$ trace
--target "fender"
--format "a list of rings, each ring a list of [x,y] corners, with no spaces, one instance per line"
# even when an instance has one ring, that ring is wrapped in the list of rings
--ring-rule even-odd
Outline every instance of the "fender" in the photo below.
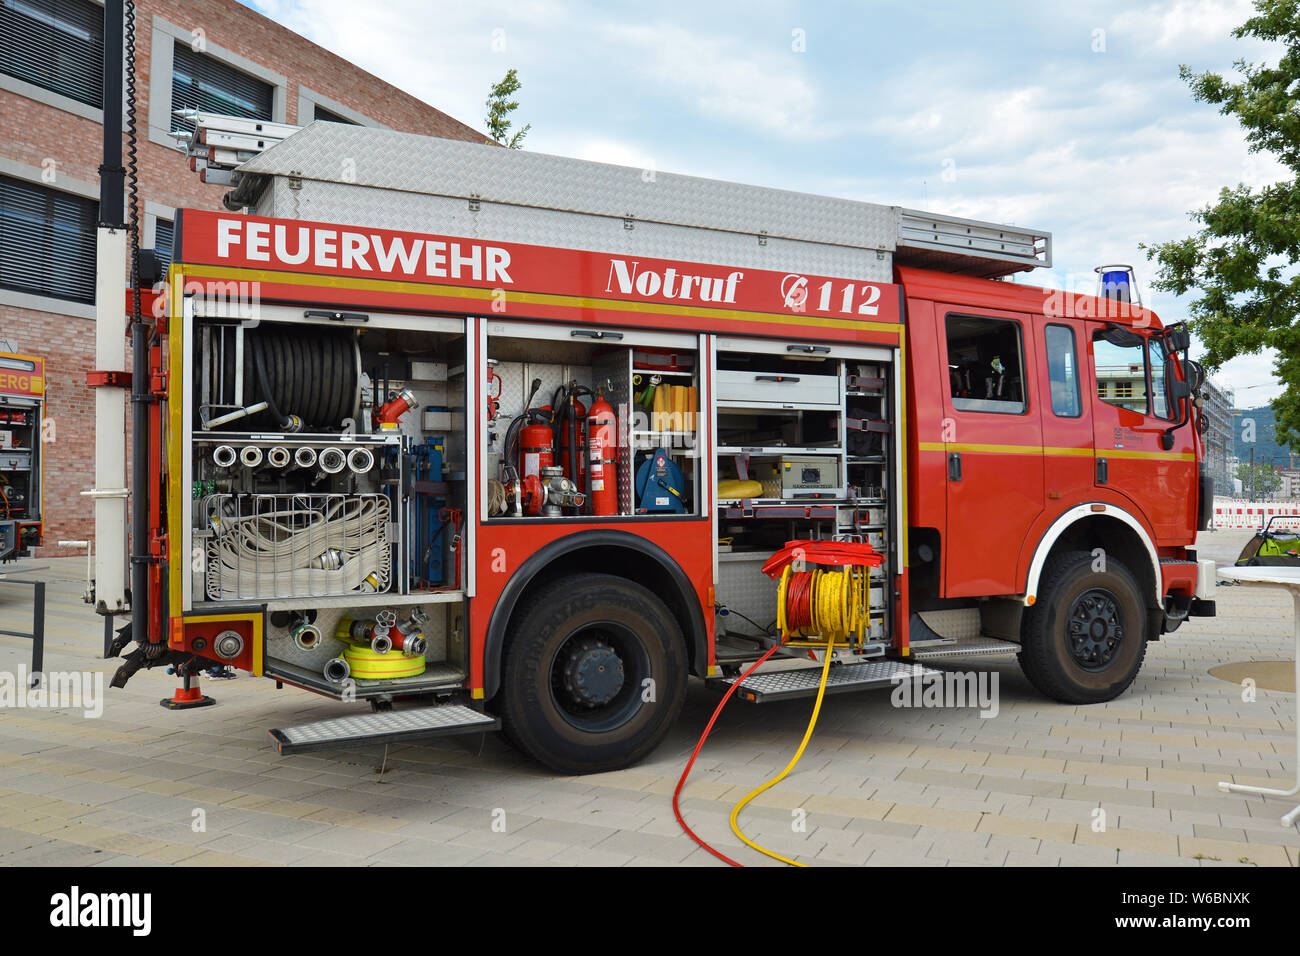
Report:
[[[621,531],[588,530],[568,535],[552,542],[534,553],[516,570],[504,587],[490,616],[483,653],[484,667],[484,699],[492,699],[500,688],[501,671],[507,624],[521,596],[535,576],[558,559],[572,552],[597,547],[615,547],[633,550],[654,560],[663,568],[681,594],[687,598],[689,625],[685,636],[692,649],[696,669],[702,674],[708,665],[707,634],[703,615],[695,589],[678,563],[665,551],[654,543],[636,535]]]
[[[1047,558],[1054,544],[1065,530],[1079,520],[1098,515],[1102,515],[1120,520],[1135,530],[1143,543],[1149,556],[1155,585],[1155,600],[1158,607],[1163,603],[1160,591],[1162,577],[1158,555],[1153,542],[1141,522],[1127,511],[1115,505],[1101,502],[1087,502],[1066,510],[1048,527],[1037,545],[1029,568],[1024,591],[1024,603],[1028,606],[1034,603],[1041,574]]]

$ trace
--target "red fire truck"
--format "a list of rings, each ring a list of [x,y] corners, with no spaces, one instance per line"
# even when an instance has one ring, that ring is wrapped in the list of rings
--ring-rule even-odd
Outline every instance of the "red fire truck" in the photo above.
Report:
[[[222,664],[369,709],[271,733],[282,753],[500,727],[520,749],[562,772],[625,767],[652,751],[679,715],[690,675],[724,686],[779,640],[785,588],[761,568],[789,540],[869,543],[883,560],[851,580],[829,685],[835,691],[886,686],[948,656],[1016,654],[1028,678],[1045,696],[1078,704],[1111,700],[1134,681],[1147,645],[1192,616],[1213,614],[1213,568],[1191,550],[1213,504],[1200,464],[1199,368],[1186,357],[1189,335],[1132,302],[1132,271],[1107,269],[1101,296],[1055,293],[1013,281],[1017,273],[1051,264],[1049,233],[900,209],[324,122],[299,129],[199,116],[190,155],[208,182],[228,182],[227,211],[177,210],[172,268],[162,293],[146,293],[149,427],[137,432],[133,562],[144,577],[118,686],[142,666],[176,665],[186,684],[167,705],[201,704],[197,673]],[[816,693],[821,670],[793,643],[739,688],[751,703]],[[100,554],[121,555],[120,520],[101,529]],[[99,589],[100,610],[124,609],[124,596]]]

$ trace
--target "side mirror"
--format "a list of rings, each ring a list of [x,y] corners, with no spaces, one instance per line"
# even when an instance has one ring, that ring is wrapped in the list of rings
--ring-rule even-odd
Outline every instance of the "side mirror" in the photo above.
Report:
[[[1163,336],[1166,352],[1170,353],[1179,352],[1185,352],[1191,345],[1191,335],[1184,323],[1179,323],[1166,329]]]

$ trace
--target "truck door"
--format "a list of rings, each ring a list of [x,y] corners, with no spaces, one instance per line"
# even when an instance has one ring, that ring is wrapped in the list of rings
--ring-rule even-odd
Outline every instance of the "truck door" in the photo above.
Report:
[[[1083,366],[1087,360],[1086,330],[1083,321],[1063,318],[1051,320],[1043,326],[1038,371],[1039,394],[1043,396],[1042,409],[1046,509],[1052,516],[1094,496],[1094,480],[1092,406]]]
[[[940,304],[935,310],[941,325],[938,338],[943,342],[942,367],[935,371],[947,378],[942,428],[947,464],[946,529],[941,546],[946,597],[1016,593],[1016,569],[1021,547],[1029,528],[1043,509],[1043,443],[1039,410],[1030,393],[1027,355],[1036,354],[1033,324],[1023,315]]]
[[[1104,322],[1089,322],[1089,347],[1094,381],[1093,406],[1095,452],[1095,483],[1131,500],[1137,512],[1150,522],[1158,538],[1176,536],[1185,528],[1190,497],[1195,498],[1197,479],[1192,434],[1188,426],[1175,431],[1172,448],[1161,447],[1161,435],[1174,423],[1166,385],[1164,347],[1158,337]]]

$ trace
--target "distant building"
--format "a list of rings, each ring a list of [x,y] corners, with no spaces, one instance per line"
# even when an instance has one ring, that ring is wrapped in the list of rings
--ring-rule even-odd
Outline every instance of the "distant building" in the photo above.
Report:
[[[1279,484],[1275,494],[1276,498],[1293,500],[1300,499],[1300,469],[1283,468],[1278,470]]]
[[[1130,409],[1144,414],[1148,412],[1146,381],[1146,365],[1139,350],[1134,364],[1096,364],[1097,397],[1110,404]]]
[[[1201,411],[1208,425],[1204,436],[1206,468],[1214,480],[1215,495],[1230,496],[1234,494],[1235,465],[1230,464],[1233,447],[1233,408],[1235,397],[1232,390],[1222,388],[1208,378],[1204,387],[1205,403]]]

